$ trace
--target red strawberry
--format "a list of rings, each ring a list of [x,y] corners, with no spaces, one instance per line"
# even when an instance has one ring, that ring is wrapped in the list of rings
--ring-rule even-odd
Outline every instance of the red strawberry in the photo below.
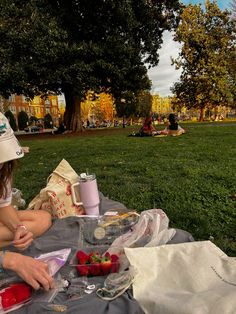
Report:
[[[119,271],[120,264],[119,261],[119,257],[117,255],[113,254],[111,256],[112,265],[111,268],[111,273],[115,273]]]
[[[106,252],[104,256],[108,258],[109,260],[111,257],[109,252],[108,252]]]
[[[112,264],[111,258],[109,253],[106,253],[104,257],[103,255],[100,265],[103,275],[109,274],[111,270]]]
[[[100,263],[91,263],[89,266],[90,274],[94,276],[99,276],[101,274]]]
[[[25,283],[16,283],[11,285],[10,288],[14,295],[16,299],[16,302],[19,303],[24,301],[30,298],[31,294],[31,290],[30,286]]]
[[[76,256],[78,260],[79,264],[83,265],[89,262],[89,256],[83,251],[81,250],[77,252],[76,255]]]
[[[7,288],[4,292],[0,293],[1,299],[1,301],[3,309],[6,309],[16,304],[17,303],[16,298],[13,293],[10,289],[11,288]]]
[[[81,276],[88,276],[89,274],[89,265],[77,265],[76,268],[78,272]]]
[[[111,257],[111,261],[113,262],[117,262],[119,259],[118,255],[114,254],[113,254],[109,257]]]
[[[101,259],[101,255],[97,252],[91,252],[89,255],[89,259],[90,263],[100,263]]]

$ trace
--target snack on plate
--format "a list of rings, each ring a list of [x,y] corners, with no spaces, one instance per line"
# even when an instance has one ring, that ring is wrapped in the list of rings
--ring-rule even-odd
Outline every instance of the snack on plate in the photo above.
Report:
[[[94,230],[94,236],[96,239],[100,240],[114,233],[114,230],[117,230],[118,232],[117,236],[125,232],[130,228],[137,222],[139,218],[139,214],[133,211],[125,213],[113,215],[108,214],[111,212],[107,212],[98,223],[96,228]]]
[[[111,209],[104,214],[104,215],[96,217],[83,217],[83,232],[82,230],[83,237],[83,241],[90,244],[95,245],[111,245],[114,241],[116,239],[125,233],[131,230],[131,229],[139,220],[139,216],[140,216],[137,212],[133,211],[127,212],[119,212],[119,210]]]

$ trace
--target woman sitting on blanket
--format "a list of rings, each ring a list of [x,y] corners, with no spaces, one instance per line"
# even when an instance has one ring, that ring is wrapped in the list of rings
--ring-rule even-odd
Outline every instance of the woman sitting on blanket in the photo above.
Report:
[[[12,178],[13,170],[16,164],[16,159],[23,157],[24,153],[22,148],[19,144],[10,126],[7,118],[0,112],[0,247],[2,248],[11,244],[18,250],[23,250],[30,246],[34,238],[43,234],[51,225],[51,215],[45,211],[27,211],[29,210],[18,211],[11,205],[12,195]],[[47,264],[27,256],[18,253],[2,250],[0,253],[0,268],[5,268],[15,271],[18,275],[35,289],[39,289],[41,284],[47,291],[53,284],[52,278],[48,275]]]
[[[147,117],[145,120],[143,125],[139,132],[140,134],[140,136],[151,136],[156,134],[156,130],[154,126],[152,124],[152,119],[151,117]]]
[[[183,128],[179,126],[175,116],[172,112],[169,116],[167,124],[167,127],[163,130],[158,132],[158,134],[165,135],[171,135],[175,136],[180,135],[186,133],[186,132]]]

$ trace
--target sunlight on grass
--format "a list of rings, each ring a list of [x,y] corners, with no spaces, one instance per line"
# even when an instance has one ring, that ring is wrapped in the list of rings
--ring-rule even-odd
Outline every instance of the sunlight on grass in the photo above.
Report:
[[[140,211],[154,207],[161,208],[167,213],[172,227],[182,228],[192,233],[196,240],[205,240],[212,236],[216,244],[228,254],[236,254],[236,213],[235,208],[236,202],[229,197],[236,192],[236,178],[235,174],[236,164],[236,146],[235,142],[236,124],[221,125],[204,125],[190,124],[186,126],[188,133],[180,137],[150,138],[137,138],[127,137],[131,129],[126,129],[114,134],[95,137],[67,137],[37,140],[27,140],[21,141],[22,145],[30,147],[30,153],[21,160],[21,165],[16,174],[15,186],[21,189],[28,203],[46,184],[46,179],[64,157],[78,173],[83,172],[88,168],[90,172],[96,173],[100,191],[106,196],[124,203],[128,208]]]

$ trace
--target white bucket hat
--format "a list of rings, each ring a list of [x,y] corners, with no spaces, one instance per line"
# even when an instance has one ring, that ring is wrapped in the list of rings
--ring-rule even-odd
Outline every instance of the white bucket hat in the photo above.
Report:
[[[3,163],[12,160],[20,158],[24,156],[24,154],[23,150],[18,141],[16,138],[7,118],[0,112],[0,163]]]

